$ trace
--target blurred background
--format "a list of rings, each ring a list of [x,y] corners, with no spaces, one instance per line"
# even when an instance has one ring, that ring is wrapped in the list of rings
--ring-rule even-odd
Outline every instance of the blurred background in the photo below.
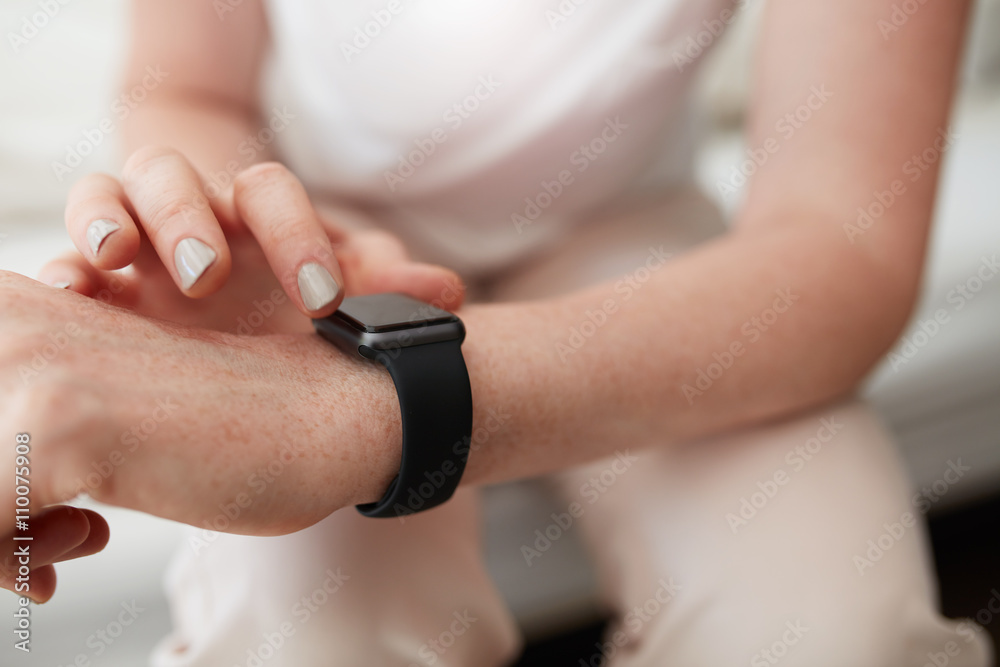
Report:
[[[987,611],[1000,586],[1000,281],[974,282],[982,261],[1000,250],[1000,0],[979,0],[952,127],[959,139],[947,154],[922,305],[894,357],[874,371],[864,390],[898,437],[916,486],[932,485],[955,460],[972,470],[929,508],[945,613],[976,618],[1000,637],[1000,615]],[[125,48],[126,0],[51,1],[59,9],[33,32],[26,24],[41,11],[38,0],[5,0],[0,7],[0,26],[4,39],[0,61],[0,268],[34,276],[45,261],[71,246],[63,228],[62,213],[66,191],[78,175],[97,170],[117,172],[120,107],[117,79]],[[60,590],[52,603],[34,609],[34,652],[29,656],[17,655],[6,640],[0,648],[0,664],[130,666],[145,664],[148,651],[170,628],[161,582],[164,569],[184,530],[178,525],[126,511],[102,508],[112,527],[112,542],[102,556],[60,566]],[[521,664],[576,665],[569,648],[579,641],[591,647],[601,623],[588,566],[572,536],[553,545],[552,554],[528,571],[516,547],[553,511],[535,487],[518,485],[489,491],[487,553],[493,574],[533,643]],[[740,204],[740,193],[721,194],[718,185],[744,157],[741,127],[749,85],[748,75],[762,0],[742,13],[705,63],[699,82],[698,103],[706,134],[696,165],[700,185],[729,214]],[[953,316],[934,337],[921,337],[920,322],[942,307]],[[141,609],[133,624],[112,638],[123,603]],[[980,288],[959,312],[948,298],[958,285]],[[9,619],[15,603],[14,595],[0,595],[0,615]],[[78,164],[68,176],[57,173],[55,163]],[[32,36],[12,41],[11,34]]]

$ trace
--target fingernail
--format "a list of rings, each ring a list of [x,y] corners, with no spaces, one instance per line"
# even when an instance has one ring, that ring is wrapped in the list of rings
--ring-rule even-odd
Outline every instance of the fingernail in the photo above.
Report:
[[[298,275],[298,285],[305,307],[311,311],[320,310],[334,300],[340,292],[341,287],[324,267],[316,263],[306,263],[300,269]]]
[[[120,225],[113,221],[108,219],[99,219],[92,222],[88,227],[86,233],[86,238],[94,256],[96,257],[103,243],[110,234],[120,229]]]
[[[187,238],[180,241],[175,250],[175,263],[183,289],[189,289],[198,281],[205,271],[215,260],[218,255],[208,246],[196,238]]]
[[[71,283],[67,281],[59,281],[52,283],[52,287],[59,289],[68,289],[71,285]]]

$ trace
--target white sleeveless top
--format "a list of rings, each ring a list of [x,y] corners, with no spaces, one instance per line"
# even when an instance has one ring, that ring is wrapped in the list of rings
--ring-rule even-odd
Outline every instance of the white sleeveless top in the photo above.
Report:
[[[269,0],[275,54],[271,101],[296,116],[279,136],[283,157],[312,190],[383,208],[433,244],[456,267],[497,268],[558,235],[590,211],[690,179],[691,126],[688,121],[690,76],[699,58],[693,37],[705,45],[706,23],[718,18],[730,0]]]

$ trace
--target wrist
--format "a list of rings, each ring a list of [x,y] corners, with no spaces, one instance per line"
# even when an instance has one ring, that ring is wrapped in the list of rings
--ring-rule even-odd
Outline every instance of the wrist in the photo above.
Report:
[[[527,478],[559,471],[605,456],[608,442],[627,442],[632,434],[613,398],[615,393],[608,368],[612,354],[602,353],[598,342],[572,349],[574,353],[560,357],[560,350],[567,345],[567,336],[586,308],[573,300],[560,298],[541,301],[505,303],[472,306],[460,313],[468,331],[463,351],[469,372],[474,404],[473,434],[464,484],[488,484]]]
[[[537,310],[530,304],[492,304],[466,307],[460,313],[467,331],[463,352],[469,374],[473,397],[473,430],[469,445],[470,453],[462,484],[489,484],[527,476],[520,465],[545,438],[545,418],[538,415],[548,411],[549,399],[547,387],[551,376],[547,374],[547,354]]]
[[[381,498],[399,470],[402,438],[399,405],[394,386],[388,373],[379,365],[348,357],[315,334],[265,336],[269,356],[279,362],[288,387],[289,409],[295,422],[303,426],[305,446],[316,455],[311,459],[320,463],[310,476],[318,494],[331,500],[331,512],[341,508],[375,501]]]

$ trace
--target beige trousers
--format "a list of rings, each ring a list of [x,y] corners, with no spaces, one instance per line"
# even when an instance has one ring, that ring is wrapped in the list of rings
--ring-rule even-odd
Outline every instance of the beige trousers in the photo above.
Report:
[[[568,659],[567,664],[621,667],[719,667],[731,665],[807,667],[988,667],[992,651],[985,633],[971,622],[946,620],[939,615],[924,525],[892,440],[866,404],[849,401],[771,424],[683,446],[629,453],[634,459],[612,458],[552,479],[567,509],[575,508],[573,527],[590,549],[614,624],[601,644]],[[157,649],[151,663],[157,667],[328,667],[440,665],[450,667],[499,667],[515,660],[520,648],[519,632],[483,565],[477,491],[465,488],[447,505],[404,522],[365,519],[349,508],[300,533],[278,538],[255,538],[195,532],[179,553],[168,579],[176,629]],[[714,214],[699,197],[682,194],[660,207],[584,228],[548,257],[540,256],[488,290],[494,298],[521,298],[565,289],[619,274],[640,262],[652,242],[680,250],[719,228],[704,221]]]

